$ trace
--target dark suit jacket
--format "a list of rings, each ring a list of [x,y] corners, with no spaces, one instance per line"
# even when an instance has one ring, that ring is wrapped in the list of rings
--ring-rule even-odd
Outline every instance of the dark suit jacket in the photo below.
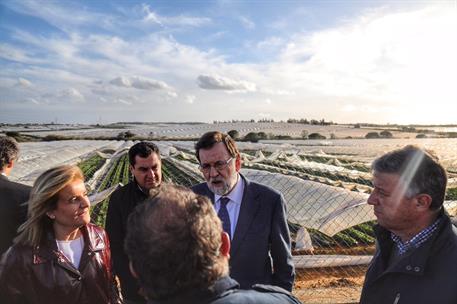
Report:
[[[27,201],[29,197],[31,187],[11,181],[10,182],[6,176],[0,174],[0,256],[12,245],[13,240],[16,235],[18,227],[27,219],[27,206],[21,205],[23,203]]]
[[[231,246],[230,255],[230,276],[239,282],[242,289],[249,289],[254,284],[270,284],[278,286],[290,291],[293,285],[295,273],[291,253],[290,235],[286,219],[286,209],[283,197],[280,193],[266,186],[248,180],[240,174],[245,182],[245,186],[239,216]],[[214,205],[214,194],[208,188],[205,182],[192,187],[193,192],[209,197]]]

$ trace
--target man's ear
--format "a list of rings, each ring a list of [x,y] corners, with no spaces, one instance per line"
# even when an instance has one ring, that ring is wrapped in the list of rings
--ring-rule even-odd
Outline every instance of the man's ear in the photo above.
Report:
[[[420,194],[416,195],[416,207],[421,210],[429,210],[430,206],[432,202],[432,198],[430,195],[426,194]]]
[[[239,154],[236,156],[235,163],[235,167],[237,172],[239,172],[241,168],[242,161],[241,160],[241,156]]]
[[[6,167],[9,169],[13,168],[14,164],[15,164],[15,160],[12,160],[6,164]]]
[[[130,260],[129,263],[129,269],[132,275],[135,279],[138,279],[138,276],[134,269],[132,264]]]
[[[228,258],[230,258],[230,238],[228,234],[226,232],[222,231],[221,234],[221,239],[222,243],[220,249],[220,253]]]

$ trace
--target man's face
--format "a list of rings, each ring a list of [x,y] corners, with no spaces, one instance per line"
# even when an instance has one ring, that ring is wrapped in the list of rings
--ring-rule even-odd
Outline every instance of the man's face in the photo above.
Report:
[[[239,156],[228,162],[226,167],[218,171],[214,166],[216,163],[225,163],[232,157],[223,142],[219,142],[209,149],[199,149],[200,166],[212,165],[208,170],[202,170],[202,172],[209,188],[214,193],[220,195],[224,195],[230,192],[236,184],[238,176],[238,173],[241,167],[241,161]]]
[[[374,209],[374,213],[377,218],[379,224],[385,228],[397,234],[400,232],[405,231],[414,227],[417,216],[415,205],[417,201],[415,197],[409,198],[405,196],[405,190],[406,188],[400,177],[400,175],[392,173],[380,173],[375,171],[373,175],[373,184],[374,188],[368,199],[368,204],[373,205]]]
[[[148,157],[144,158],[137,155],[135,157],[135,164],[130,166],[130,171],[134,176],[139,186],[146,190],[149,190],[153,188],[158,187],[161,183],[162,178],[161,165],[161,161],[157,153],[153,152]]]

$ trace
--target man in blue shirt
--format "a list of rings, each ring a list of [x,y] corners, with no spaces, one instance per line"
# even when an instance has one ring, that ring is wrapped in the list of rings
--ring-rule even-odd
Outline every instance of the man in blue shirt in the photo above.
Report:
[[[372,165],[373,173],[373,190],[368,199],[368,204],[372,205],[378,224],[375,230],[377,241],[377,250],[366,275],[361,297],[360,304],[401,303],[457,303],[457,232],[443,208],[447,180],[446,171],[433,153],[414,146],[407,146],[401,149],[390,152],[375,160]]]
[[[223,223],[223,229],[229,234],[232,245],[230,252],[230,275],[239,282],[242,289],[249,289],[254,284],[271,284],[291,291],[293,286],[295,274],[294,266],[292,261],[290,235],[287,223],[286,205],[282,194],[271,188],[248,179],[240,173],[242,163],[240,154],[235,142],[229,135],[216,131],[204,133],[195,146],[196,157],[199,161],[199,167],[206,181],[192,187],[193,191],[198,194],[207,196],[213,202],[215,209]]]

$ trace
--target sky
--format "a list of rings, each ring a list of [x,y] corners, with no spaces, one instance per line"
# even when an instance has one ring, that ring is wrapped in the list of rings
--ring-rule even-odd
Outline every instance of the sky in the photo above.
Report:
[[[94,0],[58,1],[0,0],[0,123],[108,123],[122,121],[160,122],[213,121],[260,119],[286,120],[292,118],[322,119],[339,123],[457,124],[457,1],[407,1],[347,0],[294,1],[290,0],[212,1],[194,0],[138,1],[134,0],[114,1]]]

